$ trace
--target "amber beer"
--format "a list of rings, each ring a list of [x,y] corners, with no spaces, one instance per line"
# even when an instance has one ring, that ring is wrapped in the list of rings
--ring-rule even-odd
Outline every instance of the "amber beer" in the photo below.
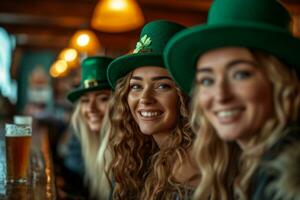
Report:
[[[31,127],[27,125],[6,124],[5,129],[6,146],[7,180],[9,182],[17,182],[21,183],[27,181],[28,168],[29,164],[29,158],[31,142]]]

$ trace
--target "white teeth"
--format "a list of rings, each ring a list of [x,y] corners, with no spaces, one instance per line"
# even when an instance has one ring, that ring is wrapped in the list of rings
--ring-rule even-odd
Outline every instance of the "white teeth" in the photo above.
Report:
[[[97,121],[101,119],[101,117],[97,116],[89,116],[89,119],[92,121]]]
[[[149,112],[144,111],[140,112],[141,114],[141,116],[146,117],[154,117],[159,115],[161,113],[157,112]]]
[[[231,117],[236,115],[237,113],[238,115],[239,110],[229,110],[225,111],[221,111],[216,114],[220,117]]]

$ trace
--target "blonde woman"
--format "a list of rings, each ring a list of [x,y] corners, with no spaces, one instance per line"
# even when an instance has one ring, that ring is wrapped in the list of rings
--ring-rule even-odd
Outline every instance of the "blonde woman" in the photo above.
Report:
[[[159,20],[148,23],[144,26],[141,34],[141,38],[136,47],[133,54],[126,55],[115,59],[109,66],[108,71],[108,78],[115,91],[109,106],[108,113],[110,128],[110,149],[112,150],[113,158],[111,165],[111,169],[114,181],[113,199],[145,199],[149,200],[160,199],[189,199],[193,193],[194,187],[197,183],[198,173],[195,167],[191,154],[191,146],[193,141],[194,135],[191,130],[188,121],[188,98],[176,85],[165,68],[162,57],[162,51],[168,39],[184,27],[178,24],[164,20]]]
[[[195,199],[255,199],[259,200],[268,199],[299,199],[299,173],[295,168],[299,163],[299,153],[300,135],[299,122],[300,94],[299,71],[300,61],[295,53],[300,51],[300,41],[292,36],[288,28],[290,21],[289,15],[285,8],[276,0],[217,0],[211,5],[207,24],[194,27],[175,36],[166,47],[165,58],[168,69],[177,83],[187,92],[192,92],[193,96],[192,117],[192,125],[197,135],[195,143],[196,157],[200,171],[201,179],[195,194]]]
[[[85,173],[85,182],[89,189],[91,197],[99,197],[99,178],[104,171],[99,171],[96,163],[100,142],[100,129],[104,126],[103,121],[107,108],[107,104],[111,95],[111,88],[107,81],[106,74],[106,70],[109,64],[112,60],[111,58],[100,56],[86,58],[82,63],[82,75],[80,87],[74,90],[68,94],[68,98],[71,102],[76,103],[75,111],[72,116],[72,124],[74,128],[81,145],[82,155],[84,161]]]

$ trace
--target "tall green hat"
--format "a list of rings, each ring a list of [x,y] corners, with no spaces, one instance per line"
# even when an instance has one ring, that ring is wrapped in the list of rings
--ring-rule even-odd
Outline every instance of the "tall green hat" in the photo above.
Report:
[[[93,57],[89,57],[83,60],[81,67],[82,72],[81,75],[81,79],[80,86],[69,93],[67,97],[71,102],[75,102],[78,98],[87,92],[92,91],[106,89],[111,89],[111,88],[107,80],[106,73],[107,68],[113,59],[108,57],[100,56],[97,56]]]
[[[196,71],[196,61],[202,54],[210,50],[223,47],[235,46],[256,49],[271,53],[283,61],[296,68],[299,73],[300,69],[300,40],[296,39],[289,30],[289,26],[291,21],[288,11],[276,0],[215,0],[210,8],[207,23],[203,25],[199,25],[183,31],[179,33],[170,40],[165,49],[164,54],[165,63],[171,74],[177,83],[185,92],[189,93],[192,87]]]
[[[170,38],[176,33],[184,29],[185,27],[176,23],[165,20],[157,20],[147,23],[143,28],[140,35],[140,39],[137,43],[135,48],[132,54],[124,55],[117,58],[109,65],[107,72],[108,79],[111,86],[114,88],[118,79],[124,76],[133,70],[139,67],[146,66],[156,66],[165,67],[162,54],[165,46]]]

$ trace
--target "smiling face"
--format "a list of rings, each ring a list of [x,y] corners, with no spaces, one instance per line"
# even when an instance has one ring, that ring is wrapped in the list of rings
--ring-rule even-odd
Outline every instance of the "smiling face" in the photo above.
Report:
[[[140,67],[134,70],[132,76],[130,80],[130,90],[128,96],[128,103],[132,114],[134,119],[138,125],[142,133],[148,135],[152,135],[156,141],[159,136],[165,135],[169,133],[175,128],[178,116],[178,108],[177,108],[179,99],[178,97],[175,83],[171,77],[166,69],[159,67],[146,66],[148,67]]]
[[[84,118],[87,125],[90,130],[91,131],[97,134],[101,132],[100,131],[102,124],[103,118],[107,109],[107,104],[111,94],[110,90],[104,89],[106,90],[94,91],[88,92],[82,96],[81,95],[80,102],[81,106],[80,107],[80,112],[81,114]]]
[[[229,141],[237,141],[242,146],[246,145],[247,141],[259,130],[270,116],[272,112],[272,86],[261,66],[256,62],[250,51],[244,48],[222,48],[207,52],[198,59],[196,80],[197,82],[197,97],[199,105],[205,116],[215,129],[220,138]]]

